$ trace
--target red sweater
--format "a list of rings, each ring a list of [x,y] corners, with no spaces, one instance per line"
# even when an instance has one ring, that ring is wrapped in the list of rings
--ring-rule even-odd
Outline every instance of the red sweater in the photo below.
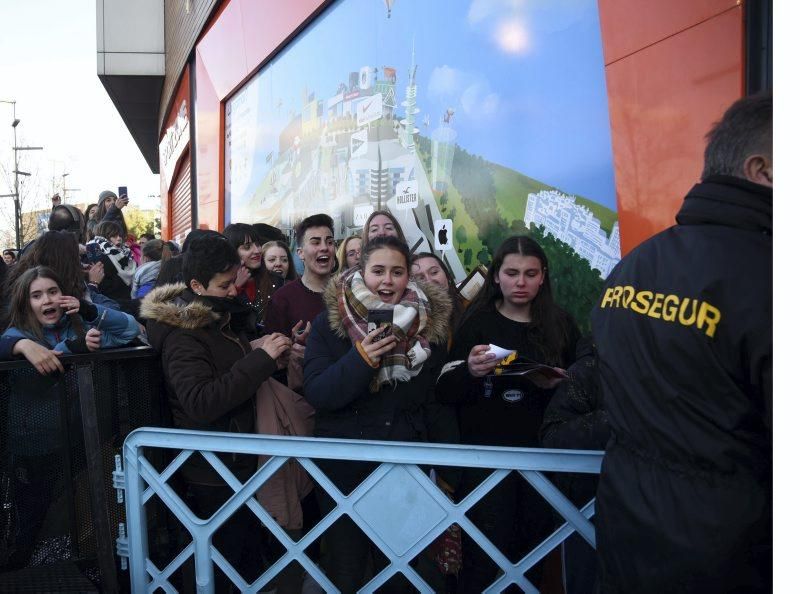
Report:
[[[275,292],[267,308],[265,319],[265,329],[267,333],[280,332],[290,337],[292,327],[299,321],[307,322],[313,321],[324,308],[322,293],[316,293],[305,286],[300,278],[286,284]]]

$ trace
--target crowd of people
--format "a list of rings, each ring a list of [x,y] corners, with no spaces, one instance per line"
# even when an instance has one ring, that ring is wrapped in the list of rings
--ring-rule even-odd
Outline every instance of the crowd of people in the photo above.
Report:
[[[530,235],[510,236],[495,249],[480,292],[467,302],[447,266],[435,253],[412,254],[395,217],[389,211],[373,211],[361,231],[336,243],[332,217],[322,213],[307,217],[295,227],[296,255],[281,230],[262,224],[231,223],[221,232],[193,229],[180,247],[170,241],[129,235],[123,211],[129,198],[105,191],[85,213],[63,203],[53,207],[48,230],[19,253],[5,249],[2,268],[5,311],[0,358],[25,357],[43,375],[63,372],[61,356],[134,343],[150,344],[159,354],[174,427],[240,433],[257,432],[262,392],[292,394],[313,412],[313,422],[296,432],[320,437],[501,446],[608,449],[600,481],[588,476],[562,476],[560,486],[579,507],[598,495],[598,555],[576,534],[563,548],[565,592],[593,592],[597,581],[602,592],[757,592],[769,587],[771,496],[771,313],[765,292],[771,283],[771,95],[735,103],[710,133],[702,181],[688,195],[673,227],[634,250],[611,273],[592,317],[593,335],[582,337],[574,318],[555,302],[549,256]],[[558,526],[553,511],[519,474],[511,473],[474,507],[468,517],[514,563]],[[352,593],[382,568],[381,554],[347,514],[331,526],[311,555],[338,589]],[[214,534],[214,544],[248,582],[261,574],[273,545],[244,508]],[[285,478],[290,514],[267,509],[299,537],[335,505],[297,469]],[[201,456],[193,456],[180,467],[187,503],[199,517],[207,517],[231,496],[229,487]],[[497,578],[497,566],[465,533],[456,585],[459,592],[481,592]],[[487,470],[438,468],[431,475],[448,497],[460,502],[487,477]],[[371,462],[317,461],[320,468],[344,495],[350,492],[377,466]],[[494,344],[557,370],[555,375],[498,375]],[[258,460],[229,454],[222,460],[242,482],[254,473]],[[277,583],[278,592],[300,592],[302,572],[288,568]],[[426,577],[440,592],[454,587],[454,580],[434,563]],[[404,592],[409,584],[392,578],[385,591]],[[527,575],[538,588],[543,580],[541,564]],[[739,283],[742,266],[752,282]]]

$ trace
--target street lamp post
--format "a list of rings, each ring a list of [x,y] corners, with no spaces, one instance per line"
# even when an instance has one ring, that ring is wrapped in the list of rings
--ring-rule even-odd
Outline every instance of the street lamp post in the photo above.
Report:
[[[0,197],[14,197],[15,219],[15,228],[16,246],[18,250],[21,248],[21,213],[19,197],[19,175],[30,176],[30,173],[19,171],[18,158],[18,151],[29,150],[42,150],[44,147],[19,147],[17,144],[17,127],[20,122],[16,117],[15,110],[16,100],[0,100],[3,103],[7,103],[12,105],[12,127],[14,131],[14,144],[13,148],[14,152],[14,194],[1,195]]]
[[[67,198],[69,192],[76,192],[82,190],[79,188],[66,188],[66,177],[70,175],[69,171],[61,174],[62,180],[62,188],[60,196],[62,196],[63,204],[67,204]]]

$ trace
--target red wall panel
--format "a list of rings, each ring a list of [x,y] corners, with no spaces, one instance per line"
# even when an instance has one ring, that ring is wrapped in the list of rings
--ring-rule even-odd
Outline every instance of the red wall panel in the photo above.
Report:
[[[221,191],[221,173],[223,164],[221,151],[222,137],[222,122],[223,108],[207,70],[202,56],[198,53],[196,57],[195,140],[197,149],[196,154],[198,197],[198,227],[221,230],[223,219],[220,213],[224,207],[224,195]]]
[[[609,64],[643,48],[742,4],[740,0],[599,0],[601,26],[603,38],[605,61]]]
[[[266,2],[262,0],[232,0],[222,4],[196,48],[196,125],[198,204],[198,226],[220,230],[224,224],[224,164],[223,160],[224,108],[223,100],[239,86],[270,56],[330,0],[293,0],[289,2]]]
[[[600,1],[612,138],[622,249],[623,255],[645,239],[673,224],[684,195],[699,178],[703,163],[704,136],[729,104],[741,96],[743,85],[743,18],[741,5],[709,17],[709,13],[727,3],[706,1],[690,2],[645,2],[649,6],[635,12],[623,13],[621,5],[632,5],[631,0]],[[609,60],[609,56],[627,53],[636,38],[644,47],[621,59]],[[646,32],[640,27],[643,21],[647,23]]]

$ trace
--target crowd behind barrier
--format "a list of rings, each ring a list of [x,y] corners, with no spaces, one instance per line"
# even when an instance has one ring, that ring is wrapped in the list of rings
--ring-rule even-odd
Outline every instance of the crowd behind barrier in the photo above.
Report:
[[[5,303],[0,360],[22,355],[28,361],[0,364],[0,589],[66,589],[125,590],[113,554],[114,532],[134,590],[199,591],[297,592],[307,577],[326,590],[450,591],[452,564],[459,565],[458,592],[498,591],[513,583],[530,592],[547,584],[539,560],[563,541],[565,583],[574,591],[623,591],[759,592],[771,590],[771,473],[772,371],[771,310],[762,289],[771,283],[772,183],[771,94],[738,100],[709,133],[702,179],[688,194],[673,226],[637,247],[617,264],[592,315],[593,340],[555,300],[548,254],[526,232],[502,239],[469,295],[448,276],[445,263],[431,254],[412,254],[398,221],[390,211],[373,211],[360,234],[364,245],[344,242],[337,260],[334,221],[322,212],[302,220],[295,229],[299,276],[295,279],[281,231],[237,223],[222,232],[193,230],[179,255],[161,241],[141,252],[121,213],[129,198],[103,191],[88,232],[81,212],[55,204],[46,233],[24,248],[17,264],[9,253],[0,264]],[[542,445],[606,451],[600,482],[572,473],[597,473],[603,453],[536,450]],[[114,457],[132,429],[149,425],[187,430],[142,430],[125,442],[125,476]],[[734,271],[744,261],[759,281],[742,288]],[[423,550],[437,541],[436,568],[427,577]],[[542,472],[568,472],[563,496]],[[153,347],[107,350],[134,340]],[[128,524],[121,513],[122,485],[127,493]],[[591,522],[597,492],[597,551]],[[700,247],[708,260],[686,258]],[[251,435],[259,431],[298,439]]]

